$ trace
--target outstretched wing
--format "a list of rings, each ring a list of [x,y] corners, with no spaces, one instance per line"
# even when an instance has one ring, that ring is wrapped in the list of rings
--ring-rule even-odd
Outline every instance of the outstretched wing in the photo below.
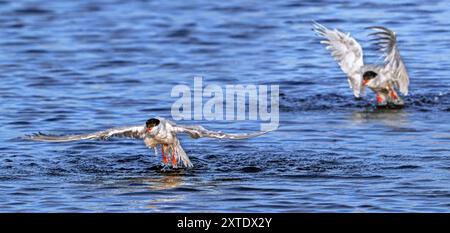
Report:
[[[142,125],[138,126],[121,127],[113,128],[102,131],[87,134],[73,135],[66,135],[60,136],[43,134],[39,132],[39,133],[26,137],[28,139],[37,141],[56,142],[64,142],[80,140],[95,139],[105,140],[112,137],[118,137],[139,138],[143,138],[145,135],[145,126]]]
[[[403,95],[408,95],[409,77],[406,68],[403,62],[397,47],[397,41],[395,32],[392,31],[387,28],[379,26],[367,27],[377,31],[369,35],[376,37],[373,39],[375,43],[384,54],[385,58],[384,60],[385,64],[385,67],[388,71],[393,73],[392,78],[394,83]]]
[[[191,137],[196,139],[202,137],[206,137],[222,139],[245,139],[260,136],[270,131],[262,131],[253,133],[233,134],[229,134],[221,132],[212,131],[208,130],[201,126],[193,125],[175,125],[174,128],[176,133],[186,133],[190,135]]]
[[[356,97],[365,94],[361,92],[362,85],[362,77],[359,71],[362,66],[364,65],[363,60],[363,51],[359,43],[353,38],[348,34],[341,32],[336,29],[332,30],[327,28],[319,23],[313,23],[313,29],[317,35],[326,39],[321,41],[322,44],[326,44],[326,49],[330,51],[332,56],[336,60],[343,72],[347,75],[350,87],[352,88]]]

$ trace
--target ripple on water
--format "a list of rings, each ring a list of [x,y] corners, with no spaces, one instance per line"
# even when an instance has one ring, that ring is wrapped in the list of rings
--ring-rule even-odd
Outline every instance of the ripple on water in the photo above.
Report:
[[[116,1],[105,5],[100,1],[53,1],[43,5],[26,1],[0,1],[0,52],[0,126],[0,201],[0,211],[61,212],[171,211],[204,212],[230,211],[261,212],[352,212],[409,211],[449,212],[448,197],[449,172],[448,145],[450,99],[447,54],[449,55],[448,18],[450,10],[444,1],[427,6],[418,1],[394,4],[385,0],[354,2],[345,0],[326,3],[329,11],[324,11],[322,1],[292,1],[255,4],[239,1],[224,1],[195,3],[187,1],[135,2]],[[151,116],[171,117],[171,105],[177,100],[169,93],[178,83],[192,87],[193,75],[204,77],[204,85],[215,84],[221,87],[233,84],[280,85],[280,129],[261,137],[238,141],[180,138],[195,167],[191,170],[162,168],[160,155],[156,156],[139,141],[127,140],[90,141],[50,144],[23,140],[23,136],[41,131],[62,134],[86,133],[112,126],[139,124]],[[312,20],[347,31],[366,44],[363,28],[371,25],[375,17],[379,24],[395,29],[411,80],[410,94],[404,98],[407,107],[399,110],[374,108],[375,96],[369,90],[365,98],[355,99],[341,70],[309,29]],[[213,129],[236,132],[240,130],[251,131],[260,127],[259,121],[196,121]],[[380,55],[368,47],[364,52],[368,61]]]

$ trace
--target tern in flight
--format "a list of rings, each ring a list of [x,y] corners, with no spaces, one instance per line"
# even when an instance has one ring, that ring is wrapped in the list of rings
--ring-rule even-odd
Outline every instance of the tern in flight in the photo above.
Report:
[[[56,142],[64,142],[81,140],[96,139],[105,140],[114,137],[126,137],[136,139],[142,139],[147,147],[156,149],[157,146],[160,145],[163,158],[163,164],[170,167],[171,166],[175,168],[179,165],[189,168],[194,167],[186,153],[183,149],[177,136],[178,133],[187,133],[193,138],[208,137],[222,139],[245,139],[262,135],[269,131],[262,131],[253,133],[235,134],[229,134],[207,130],[203,127],[198,125],[178,125],[171,121],[158,117],[147,120],[145,125],[112,128],[102,131],[86,134],[74,135],[56,136],[39,133],[29,136],[27,138],[35,141]],[[167,155],[171,155],[171,159],[170,164]]]
[[[348,34],[342,32],[336,29],[331,30],[318,23],[314,22],[313,29],[317,35],[325,39],[320,42],[326,45],[326,49],[330,51],[332,55],[348,78],[349,85],[353,90],[355,97],[365,96],[365,87],[369,87],[377,95],[377,105],[380,107],[402,107],[404,103],[397,93],[396,89],[406,96],[408,92],[409,78],[408,73],[398,50],[396,33],[385,27],[379,26],[367,27],[376,31],[369,36],[374,36],[373,40],[384,56],[384,64],[378,65],[364,64],[363,59],[363,52],[362,48],[358,42]]]

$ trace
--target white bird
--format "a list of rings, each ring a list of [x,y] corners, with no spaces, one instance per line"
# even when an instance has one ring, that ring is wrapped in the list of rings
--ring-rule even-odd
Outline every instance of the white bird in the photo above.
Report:
[[[59,136],[49,135],[40,133],[29,136],[27,138],[35,141],[56,142],[64,142],[81,140],[94,139],[106,140],[112,137],[126,137],[136,139],[142,139],[147,147],[156,149],[157,146],[160,145],[163,157],[163,164],[166,166],[178,167],[178,165],[182,165],[185,167],[190,168],[194,166],[183,149],[177,136],[178,133],[187,133],[193,138],[208,137],[222,139],[245,139],[262,135],[269,131],[262,131],[254,133],[236,134],[229,134],[207,130],[203,127],[198,125],[176,125],[175,123],[163,118],[158,117],[147,120],[145,125],[130,126],[113,128],[102,131],[87,134]],[[166,154],[171,154],[171,165],[169,162]]]
[[[364,64],[363,59],[363,51],[359,43],[348,34],[346,34],[336,29],[332,30],[318,23],[314,22],[313,29],[319,37],[326,38],[320,42],[326,45],[326,49],[330,51],[332,55],[348,78],[349,85],[353,90],[355,97],[365,96],[365,87],[369,87],[377,96],[377,104],[381,107],[396,107],[403,106],[404,102],[400,98],[395,89],[397,89],[404,95],[408,94],[409,77],[405,66],[401,58],[397,45],[396,33],[384,27],[378,26],[369,27],[366,29],[372,29],[376,32],[369,34],[375,37],[372,39],[384,56],[384,64],[380,65],[374,65]]]

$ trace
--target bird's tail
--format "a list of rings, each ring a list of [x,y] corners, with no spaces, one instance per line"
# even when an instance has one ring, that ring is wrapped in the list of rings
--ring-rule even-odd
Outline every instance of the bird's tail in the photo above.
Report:
[[[188,156],[182,147],[179,140],[176,140],[176,141],[173,146],[173,151],[174,149],[176,160],[177,158],[177,163],[183,162],[181,163],[187,168],[192,168],[193,166],[193,165]]]

